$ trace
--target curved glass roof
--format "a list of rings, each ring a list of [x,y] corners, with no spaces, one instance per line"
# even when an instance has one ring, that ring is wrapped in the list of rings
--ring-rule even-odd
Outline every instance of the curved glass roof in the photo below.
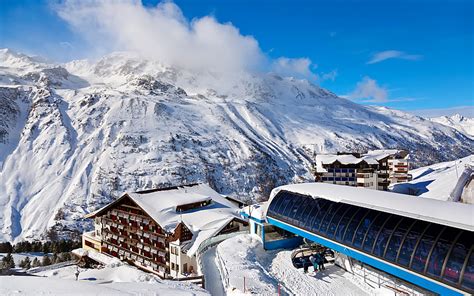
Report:
[[[271,200],[268,206],[267,216],[281,221],[358,250],[365,253],[425,276],[474,294],[474,233],[468,230],[403,216],[396,214],[330,200],[284,190],[280,190]]]

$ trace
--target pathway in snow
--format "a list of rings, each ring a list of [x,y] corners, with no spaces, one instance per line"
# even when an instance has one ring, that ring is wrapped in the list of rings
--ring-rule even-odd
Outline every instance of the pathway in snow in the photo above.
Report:
[[[205,280],[205,288],[214,296],[224,296],[225,292],[222,281],[220,273],[217,267],[216,256],[216,247],[213,247],[208,250],[202,255],[202,266],[204,274]]]

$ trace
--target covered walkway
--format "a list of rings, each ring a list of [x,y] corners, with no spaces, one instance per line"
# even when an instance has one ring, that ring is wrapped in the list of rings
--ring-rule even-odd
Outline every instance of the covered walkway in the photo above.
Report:
[[[443,295],[458,295],[474,293],[474,256],[473,252],[474,238],[474,207],[470,205],[411,197],[404,195],[352,187],[318,183],[308,183],[284,186],[274,189],[267,206],[266,220],[271,224],[319,243],[424,288]]]

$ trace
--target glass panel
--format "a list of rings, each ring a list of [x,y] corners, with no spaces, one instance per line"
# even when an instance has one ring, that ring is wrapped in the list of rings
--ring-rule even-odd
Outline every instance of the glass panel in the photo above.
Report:
[[[365,217],[363,221],[360,225],[356,231],[356,232],[353,245],[358,248],[361,248],[364,240],[365,235],[367,231],[371,224],[372,224],[379,213],[379,212],[374,211],[370,210],[369,214]]]
[[[428,274],[439,277],[441,273],[442,267],[448,252],[460,230],[451,227],[447,227],[443,232],[441,236],[434,247],[429,260],[427,271]]]
[[[374,221],[374,223],[372,224],[367,232],[366,237],[363,244],[363,249],[367,251],[371,252],[376,238],[382,226],[385,222],[391,215],[386,213],[381,213]]]
[[[460,274],[467,255],[469,250],[474,242],[474,238],[472,234],[468,231],[464,231],[456,243],[452,250],[448,260],[444,271],[443,278],[444,279],[452,283],[457,284],[459,281]]]
[[[333,237],[336,230],[336,228],[339,222],[346,211],[347,210],[348,210],[350,206],[346,204],[343,204],[338,210],[333,217],[331,221],[327,232],[327,236],[331,238]]]
[[[321,209],[321,208],[326,201],[322,199],[314,199],[315,202],[312,209],[311,210],[308,215],[310,217],[307,221],[307,222],[304,226],[305,229],[311,229],[312,223]]]
[[[376,241],[374,250],[374,254],[378,256],[383,256],[386,247],[389,239],[393,232],[395,227],[399,223],[401,219],[404,219],[401,217],[393,214],[385,224],[379,234]]]
[[[286,207],[285,211],[281,213],[286,217],[291,218],[293,218],[293,216],[300,204],[300,201],[301,197],[297,195],[297,196],[290,195],[287,197],[290,201],[290,204]]]
[[[417,221],[410,231],[406,237],[404,242],[401,248],[398,260],[398,263],[405,266],[409,265],[412,254],[417,243],[420,237],[423,232],[427,227],[430,223],[423,221]]]
[[[273,215],[277,215],[277,211],[281,204],[283,199],[282,196],[282,194],[277,194],[277,196],[275,196],[269,207],[269,213]]]
[[[278,215],[281,217],[283,217],[283,214],[286,209],[290,203],[291,201],[291,197],[285,192],[280,192],[279,195],[281,194],[282,196],[282,201],[280,206],[277,211]]]
[[[470,290],[474,290],[474,252],[471,252],[469,260],[467,263],[467,265],[463,276],[462,283],[461,283],[463,287],[468,289]]]
[[[336,212],[343,204],[335,203],[333,203],[329,209],[328,208],[327,214],[323,219],[321,223],[322,226],[321,227],[319,231],[322,235],[323,233],[325,236],[332,218]]]
[[[428,258],[427,258],[436,238],[441,232],[443,230],[443,226],[436,224],[431,224],[420,241],[418,246],[413,256],[413,261],[411,267],[413,269],[423,273],[426,262]]]
[[[360,208],[356,215],[354,217],[349,224],[345,233],[344,238],[344,242],[347,243],[351,243],[357,226],[361,223],[361,220],[364,216],[369,210],[364,208]]]
[[[340,219],[339,225],[338,225],[334,236],[338,241],[342,241],[343,236],[347,228],[347,224],[348,224],[350,219],[354,216],[355,213],[359,212],[359,208],[353,207],[355,206],[350,206],[350,207],[346,212],[341,220]]]
[[[314,199],[310,197],[303,197],[303,202],[302,202],[300,207],[299,207],[295,217],[298,223],[296,224],[300,227],[304,227],[303,226],[309,218],[306,214],[305,216],[304,213],[306,213],[311,209],[313,205]]]
[[[312,225],[311,230],[316,233],[319,233],[318,229],[321,227],[323,217],[324,217],[327,212],[330,208],[330,207],[335,205],[335,203],[330,201],[326,201],[322,206],[321,210],[318,213],[314,220]]]
[[[404,218],[395,231],[389,241],[385,256],[386,259],[391,261],[395,261],[401,242],[406,233],[415,220],[408,218]]]
[[[299,218],[298,218],[300,222],[299,225],[302,228],[304,228],[306,224],[308,224],[312,217],[309,215],[312,210],[316,207],[317,207],[317,201],[314,199],[310,197],[307,197],[308,201],[305,206],[304,208],[300,208],[300,213]]]

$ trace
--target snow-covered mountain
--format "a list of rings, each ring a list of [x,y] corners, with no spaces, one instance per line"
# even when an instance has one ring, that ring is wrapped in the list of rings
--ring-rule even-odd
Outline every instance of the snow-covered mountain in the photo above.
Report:
[[[53,228],[63,234],[71,234],[81,230],[85,223],[81,220],[83,215],[106,203],[123,192],[172,184],[204,181],[220,192],[243,198],[265,197],[274,186],[285,183],[312,179],[310,169],[314,153],[381,148],[405,148],[410,150],[420,165],[474,154],[474,140],[456,129],[403,112],[386,108],[361,106],[305,81],[268,74],[235,73],[231,75],[205,72],[197,73],[170,67],[127,53],[115,53],[104,57],[97,62],[79,61],[56,65],[7,50],[0,50],[0,215],[1,239],[16,240],[41,237],[47,229]]]
[[[455,114],[451,116],[443,116],[431,118],[429,119],[435,122],[443,124],[454,128],[472,137],[474,137],[474,118],[471,118],[463,116],[459,114]]]

